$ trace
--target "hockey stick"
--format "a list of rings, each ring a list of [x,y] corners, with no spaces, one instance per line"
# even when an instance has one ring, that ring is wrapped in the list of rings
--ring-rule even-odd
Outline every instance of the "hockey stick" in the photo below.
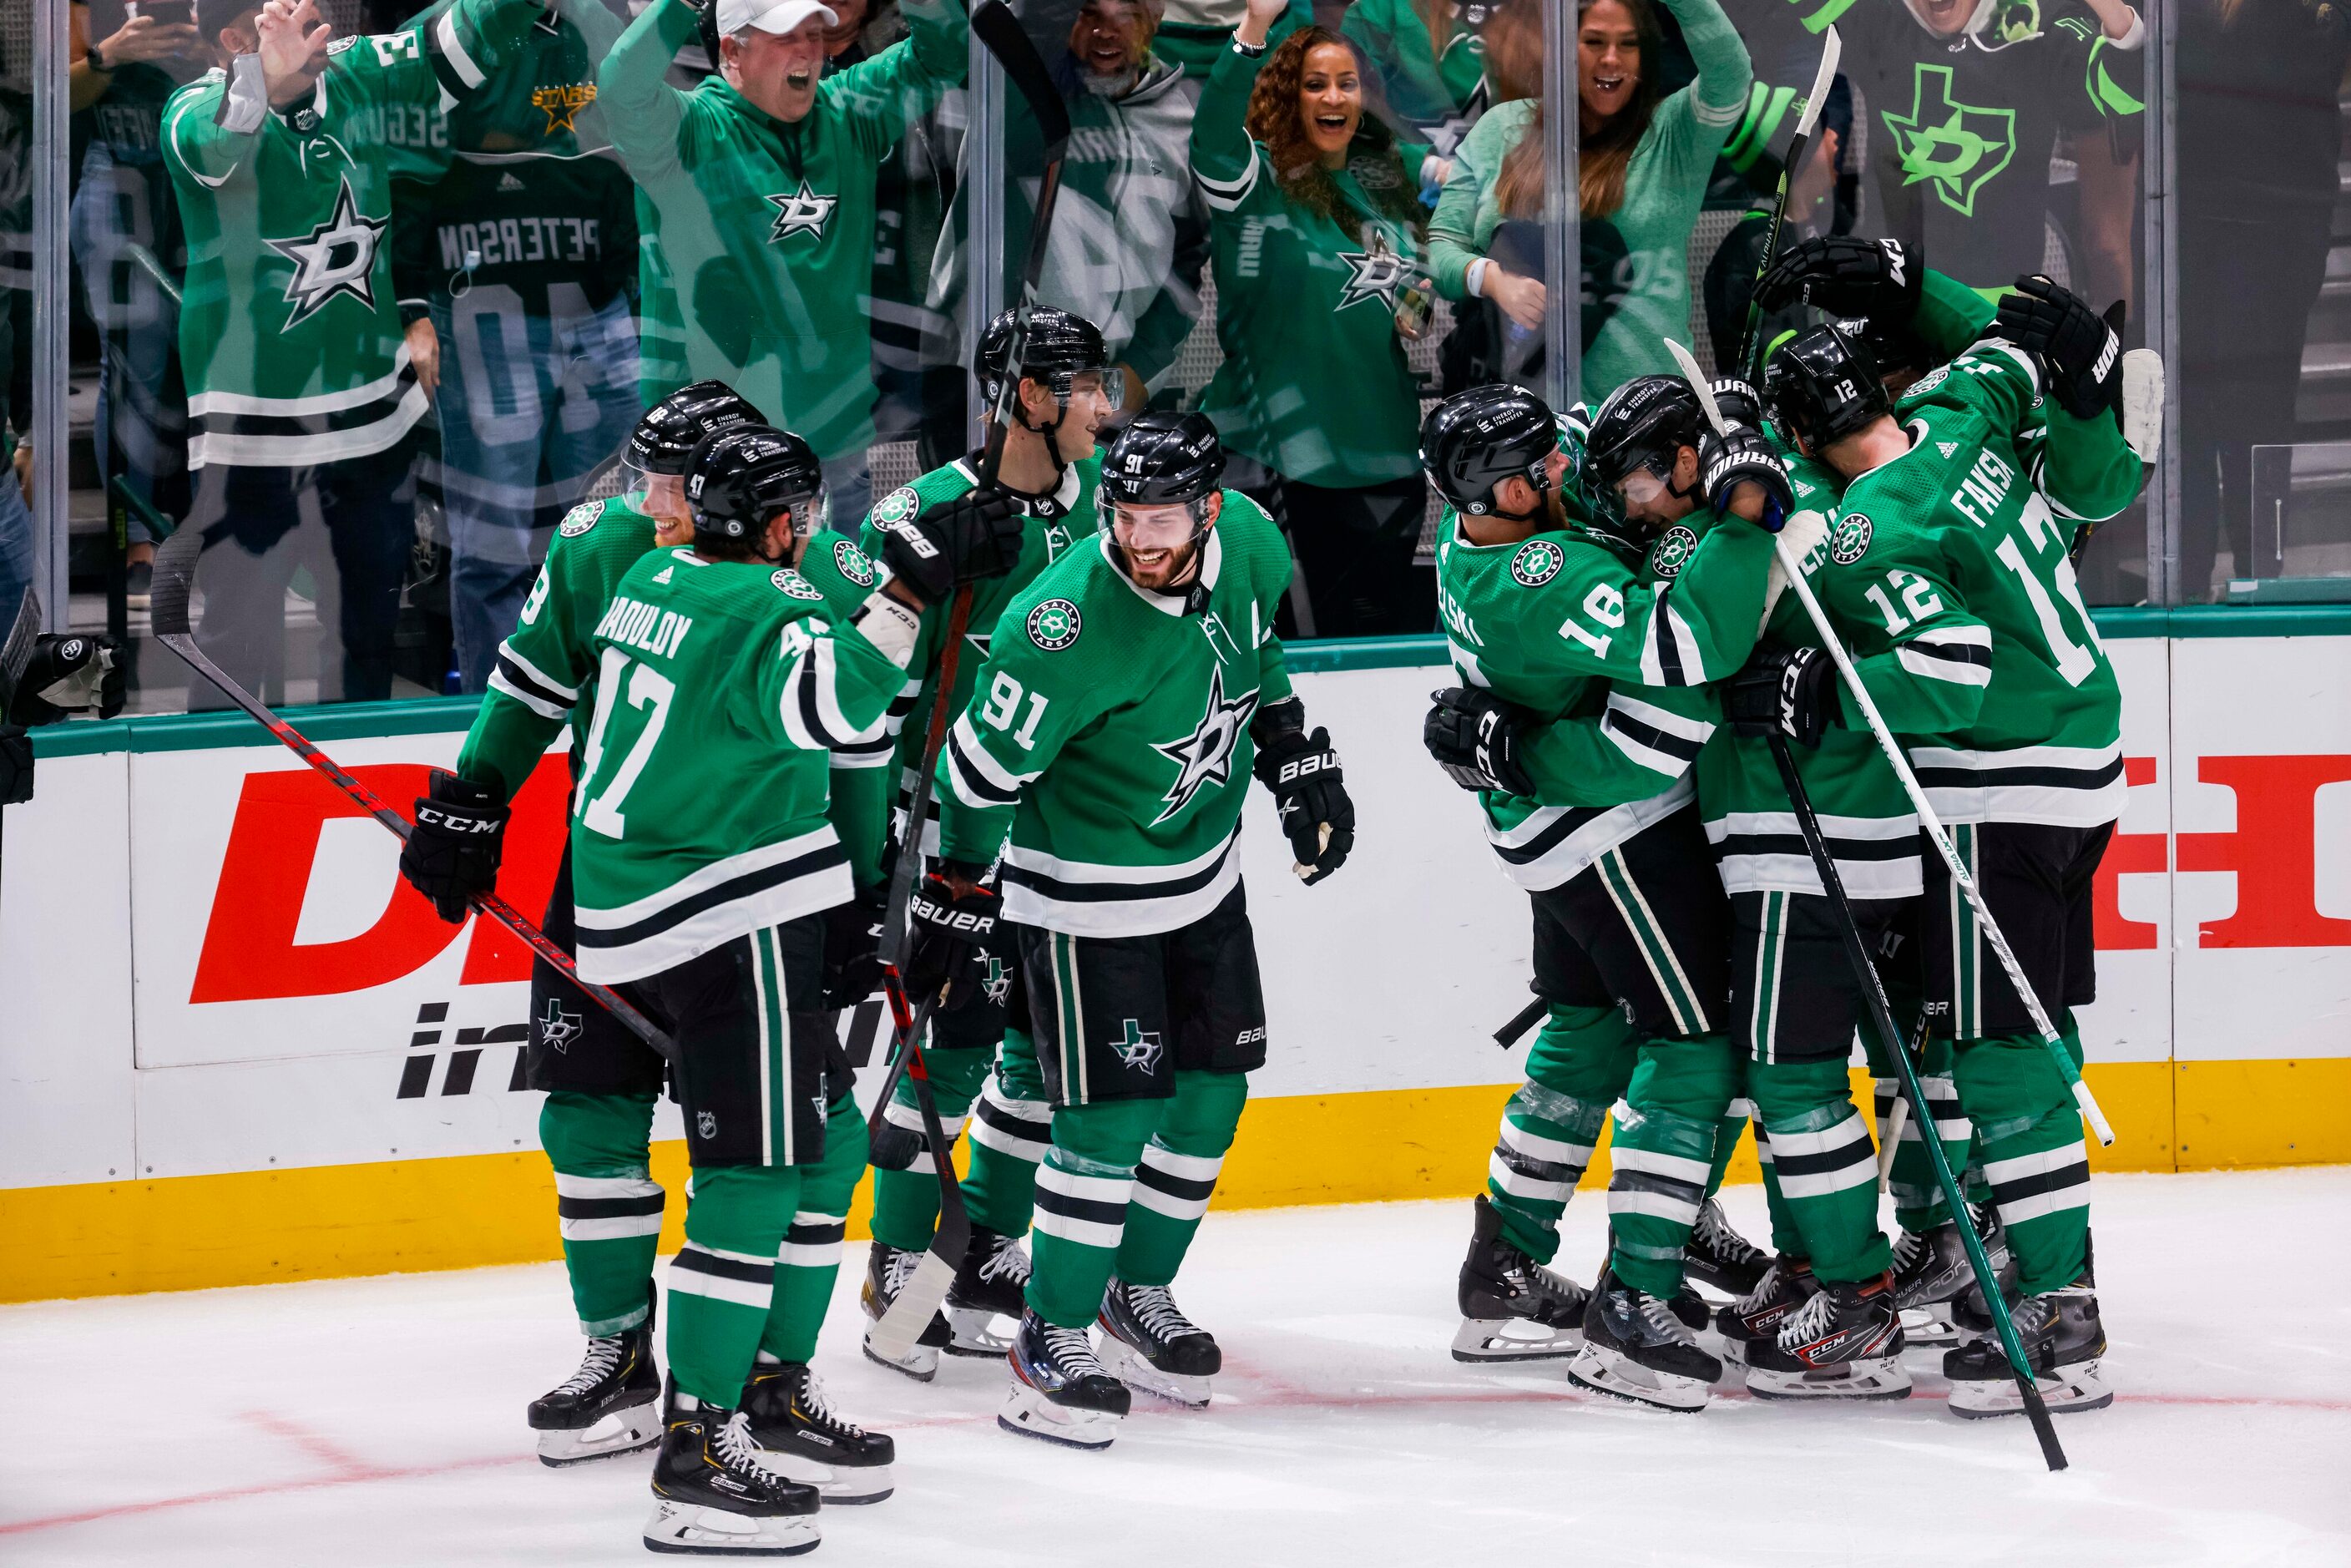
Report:
[[[1877,1189],[1881,1196],[1887,1192],[1899,1144],[1906,1131],[1909,1106],[1907,1100],[1897,1095],[1889,1112],[1879,1151]],[[1888,1051],[1910,1050],[1923,1052],[1928,1025],[1923,1009],[1909,1045],[1891,1044]]]
[[[910,1009],[899,965],[904,956],[905,923],[947,722],[946,712],[970,619],[972,588],[958,587],[952,607],[924,752],[885,906],[882,945],[884,991],[899,1031],[899,1048],[876,1101],[870,1130],[878,1131],[902,1072],[912,1080],[940,1190],[940,1216],[931,1245],[886,1312],[868,1332],[869,1345],[885,1361],[900,1361],[910,1352],[944,1300],[969,1242],[969,1218],[922,1059],[920,1037],[937,999],[927,996],[918,1009]],[[1028,337],[1029,313],[1043,269],[1071,122],[1044,63],[1011,10],[1000,0],[985,0],[971,10],[970,29],[1000,68],[1038,123],[1044,146],[1044,167],[1034,211],[1007,370],[983,449],[977,484],[982,489],[997,485]]]
[[[2033,1028],[2042,1036],[2053,1061],[2102,1146],[2115,1142],[2113,1130],[2060,1038],[1975,882],[1957,852],[1949,832],[1929,801],[1810,587],[1801,564],[1782,535],[1774,535],[1774,552],[1791,591],[1795,593],[1917,813],[1922,829],[1936,848],[1975,916],[1983,937],[1992,948],[2010,984],[2025,1007]],[[1699,367],[1687,348],[1668,338],[1665,342],[1689,382],[1716,432],[1727,434],[1728,426]]]
[[[1841,58],[1842,42],[1835,26],[1825,29],[1822,57],[1780,172],[1772,214],[1758,264],[1734,369],[1742,379],[1753,382],[1759,368],[1753,363],[1759,347],[1762,313],[1755,290],[1776,256],[1785,220],[1792,175],[1802,163],[1834,82]]]
[[[1523,1035],[1534,1027],[1551,1005],[1546,998],[1538,996],[1494,1033],[1493,1038],[1498,1045],[1506,1050],[1513,1048]]]
[[[22,590],[17,606],[5,639],[0,641],[0,734],[21,737],[26,732],[10,724],[6,716],[41,632],[42,609],[37,590],[29,583]],[[5,825],[5,807],[0,807],[0,827]]]
[[[1865,949],[1841,881],[1785,737],[1775,730],[1767,738],[1808,851],[1835,916],[1843,944],[1876,1028],[1892,1045],[1904,1100],[1919,1122],[1936,1178],[1955,1221],[2049,1470],[2066,1469],[2067,1462],[2014,1326],[1995,1272],[1942,1147],[1915,1066],[1895,1024],[1881,980]]]
[[[151,616],[154,636],[365,811],[404,841],[412,823],[223,671],[198,648],[190,629],[189,606],[195,560],[204,545],[202,530],[183,528],[160,547],[154,561]],[[632,1032],[668,1060],[676,1061],[676,1048],[670,1037],[616,992],[580,977],[574,958],[492,891],[472,898],[473,906],[515,936]]]

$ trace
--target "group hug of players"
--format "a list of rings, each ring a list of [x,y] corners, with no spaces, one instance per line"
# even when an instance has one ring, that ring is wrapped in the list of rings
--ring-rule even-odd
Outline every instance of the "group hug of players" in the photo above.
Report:
[[[970,1244],[937,1319],[893,1368],[928,1382],[944,1353],[1008,1360],[1006,1430],[1085,1449],[1111,1444],[1134,1389],[1200,1406],[1222,1359],[1169,1289],[1211,1197],[1268,1031],[1237,846],[1249,779],[1270,789],[1299,877],[1315,883],[1347,860],[1355,818],[1328,734],[1309,727],[1272,627],[1292,560],[1267,514],[1220,482],[1225,453],[1202,416],[1141,413],[1096,455],[1121,384],[1091,323],[1043,308],[990,325],[975,371],[991,409],[1012,382],[995,483],[975,453],[880,500],[855,539],[823,527],[821,466],[807,445],[716,382],[669,396],[632,433],[636,488],[566,517],[459,758],[418,801],[402,871],[451,920],[494,883],[509,802],[567,724],[574,788],[548,931],[674,1039],[665,1061],[543,964],[534,980],[529,1061],[586,1359],[528,1413],[550,1465],[654,1448],[653,1550],[777,1554],[813,1548],[820,1507],[887,1498],[894,1445],[836,1413],[810,1368],[857,1182],[875,1170],[866,1312],[886,1312],[933,1239],[940,1188],[912,1082],[902,1078],[871,1140],[834,1020],[880,985],[884,890],[895,855],[921,855],[903,979],[937,1005],[923,1068],[949,1141],[968,1125]],[[1831,239],[1792,250],[1763,290],[1863,321],[1804,331],[1771,355],[1762,394],[1718,382],[1726,435],[1683,382],[1643,377],[1562,419],[1516,386],[1474,388],[1429,416],[1422,461],[1449,505],[1438,550],[1441,614],[1462,679],[1426,716],[1428,748],[1478,800],[1495,853],[1532,900],[1541,1031],[1505,1116],[1461,1280],[1464,1359],[1573,1355],[1575,1382],[1667,1408],[1698,1409],[1720,1373],[1685,1274],[1737,1296],[1717,1324],[1758,1394],[1880,1397],[1905,1394],[1903,1313],[1956,1336],[1972,1323],[1957,1223],[2002,1233],[2022,1333],[2053,1408],[2102,1405],[2081,1134],[2065,1083],[1919,844],[1908,807],[1774,573],[1772,532],[1783,527],[2053,1013],[2090,998],[2089,877],[2122,802],[2116,690],[2067,564],[2075,529],[2129,503],[2141,475],[2120,431],[2116,344],[2105,322],[2042,279],[1993,308],[1891,246]],[[1987,1189],[1981,1216],[1946,1213],[1908,1143],[1894,1166],[1901,1238],[1878,1232],[1871,1139],[1847,1091],[1859,997],[1760,736],[1788,736],[1889,983],[1919,999],[1937,1134]],[[1591,1291],[1550,1271],[1559,1218],[1614,1107],[1611,1254]],[[664,1204],[647,1144],[664,1086],[681,1106],[693,1181],[668,1293],[667,1381],[655,1368],[653,1263]],[[1724,1226],[1709,1195],[1749,1115],[1766,1156],[1776,1259]],[[1998,1349],[1962,1343],[1946,1364],[1961,1414],[2011,1409]],[[932,808],[907,821],[936,704],[946,704]],[[956,593],[971,594],[969,647],[943,691],[942,656]],[[1896,397],[1879,371],[1926,372]]]

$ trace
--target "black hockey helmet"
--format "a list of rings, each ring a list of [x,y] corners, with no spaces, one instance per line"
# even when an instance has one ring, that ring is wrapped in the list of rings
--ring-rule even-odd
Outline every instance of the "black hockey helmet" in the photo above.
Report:
[[[1097,505],[1106,527],[1116,507],[1187,505],[1199,518],[1206,500],[1217,492],[1228,460],[1214,423],[1199,413],[1145,412],[1129,423],[1115,437],[1104,454],[1097,493]]]
[[[1834,323],[1865,350],[1881,383],[1898,373],[1914,380],[1939,362],[1927,343],[1908,323],[1897,323],[1867,317],[1839,319]]]
[[[1834,323],[1807,329],[1773,352],[1766,365],[1763,396],[1767,412],[1783,434],[1814,453],[1891,413],[1891,404],[1865,341]]]
[[[1109,375],[1110,356],[1100,329],[1081,316],[1054,308],[1036,305],[1029,309],[1024,336],[1018,308],[999,312],[982,335],[975,368],[987,415],[992,418],[1008,393],[1008,379],[1037,379],[1050,387],[1057,412],[1050,424],[1029,425],[1016,399],[1011,405],[1012,418],[1025,429],[1042,436],[1057,472],[1067,466],[1057,436],[1067,419],[1075,376],[1090,371],[1097,374],[1113,412],[1123,402],[1123,377]],[[1018,377],[1011,364],[1016,336],[1020,338]]]
[[[1606,498],[1611,513],[1620,512],[1619,488],[1635,471],[1647,470],[1678,497],[1693,492],[1673,488],[1672,477],[1681,447],[1697,448],[1707,424],[1703,408],[1687,382],[1677,376],[1650,375],[1633,378],[1608,395],[1592,417],[1584,440],[1580,477],[1587,496]]]
[[[710,435],[737,425],[765,425],[764,414],[724,382],[714,379],[695,382],[666,396],[643,415],[630,434],[625,455],[628,465],[647,474],[683,475],[697,444]]]
[[[1419,437],[1419,459],[1423,469],[1440,495],[1461,514],[1480,515],[1495,512],[1494,489],[1501,481],[1513,476],[1526,479],[1541,496],[1550,491],[1549,460],[1561,448],[1558,418],[1542,400],[1522,387],[1505,382],[1471,387],[1444,401],[1425,419]]]
[[[732,426],[705,439],[695,448],[686,471],[686,498],[693,511],[697,546],[715,545],[731,555],[733,547],[747,546],[754,554],[760,553],[766,528],[778,511],[792,510],[795,532],[809,532],[823,484],[821,463],[808,444],[795,434],[762,424]]]

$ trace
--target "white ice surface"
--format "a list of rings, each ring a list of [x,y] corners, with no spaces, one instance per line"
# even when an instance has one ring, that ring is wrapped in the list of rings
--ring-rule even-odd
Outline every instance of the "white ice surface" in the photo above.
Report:
[[[954,1359],[925,1387],[863,1363],[855,1347],[861,1249],[851,1247],[818,1363],[845,1411],[899,1437],[899,1495],[878,1507],[827,1511],[819,1563],[1139,1564],[2351,1564],[2351,1168],[2220,1176],[2102,1177],[2097,1184],[2098,1258],[2116,1405],[2058,1421],[2074,1469],[2050,1476],[2021,1420],[1960,1423],[1945,1411],[1935,1353],[1913,1353],[1919,1396],[1897,1406],[1786,1408],[1731,1395],[1695,1418],[1647,1413],[1571,1392],[1559,1362],[1497,1371],[1452,1362],[1453,1283],[1468,1218],[1463,1202],[1211,1216],[1186,1269],[1179,1299],[1226,1346],[1228,1370],[1206,1412],[1140,1406],[1109,1453],[1068,1453],[998,1431],[1001,1364]],[[0,1308],[12,1440],[0,1448],[0,1564],[639,1564],[647,1495],[642,1455],[551,1471],[536,1463],[522,1406],[572,1369],[577,1352],[562,1272],[553,1265]],[[1605,1213],[1591,1192],[1572,1207],[1562,1265],[1589,1279]],[[1741,1228],[1763,1234],[1759,1187],[1725,1194]]]

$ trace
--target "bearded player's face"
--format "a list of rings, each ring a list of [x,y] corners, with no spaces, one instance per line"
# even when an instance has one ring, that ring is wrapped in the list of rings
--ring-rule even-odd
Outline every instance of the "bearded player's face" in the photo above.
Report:
[[[1132,579],[1139,587],[1163,592],[1185,580],[1190,574],[1198,548],[1191,542],[1196,527],[1189,506],[1177,504],[1144,507],[1120,506],[1113,522],[1113,537],[1124,554]]]

